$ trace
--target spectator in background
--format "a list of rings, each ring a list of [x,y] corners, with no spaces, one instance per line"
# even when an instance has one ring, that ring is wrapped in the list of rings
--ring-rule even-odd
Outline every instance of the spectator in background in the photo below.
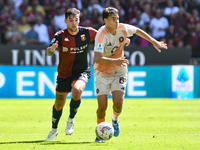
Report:
[[[40,15],[41,16],[45,17],[46,14],[45,13],[44,7],[40,5],[39,4],[38,0],[32,0],[31,3],[30,7],[29,5],[28,8],[26,10],[25,14],[28,16],[29,22],[32,21],[37,21],[37,19]]]
[[[119,1],[114,1],[113,4],[114,2],[114,6],[117,10],[118,8],[119,14],[119,22],[124,22],[125,18],[125,12],[121,5],[120,5]]]
[[[39,38],[38,34],[34,29],[35,22],[31,21],[33,22],[30,22],[30,31],[25,34],[25,38],[26,44],[27,44],[31,45],[29,44],[33,45],[41,43],[39,42]]]
[[[15,6],[15,4],[13,0],[7,0],[7,7],[8,5],[9,9],[13,9],[15,13],[15,18],[17,19],[21,17],[22,15],[22,13],[20,9],[18,8],[20,7]],[[20,1],[22,0],[18,0]]]
[[[22,0],[24,1],[20,4],[19,8],[21,11],[23,15],[26,11],[26,10],[29,6],[29,0]]]
[[[6,31],[5,38],[8,44],[20,44],[22,37],[21,31],[20,33],[17,29],[18,24],[17,21],[12,21],[12,23],[8,26],[8,30]]]
[[[2,13],[4,5],[5,5],[4,0],[0,0],[0,15]]]
[[[59,30],[67,28],[67,26],[65,22],[63,21],[65,18],[65,14],[64,10],[61,6],[57,8],[57,15],[54,16],[54,18],[56,30]]]
[[[179,11],[179,7],[175,6],[174,7],[174,3],[173,0],[167,0],[167,7],[165,7],[164,12],[165,17],[166,16],[170,16],[170,15],[178,12]]]
[[[141,17],[141,21],[142,19],[145,25],[149,25],[150,21],[151,17],[152,19],[151,9],[151,5],[148,3],[147,2],[144,6],[144,11],[142,13],[140,19]]]
[[[198,32],[198,25],[197,27],[196,24],[194,29],[192,28],[189,32],[190,37],[189,35],[189,41],[190,43],[189,44],[191,45],[192,55],[196,52],[197,46]]]
[[[46,45],[48,45],[50,43],[48,31],[48,27],[43,23],[43,17],[39,16],[37,19],[37,23],[34,27],[34,29],[37,33],[38,32],[39,36],[39,40],[41,44],[42,43]]]
[[[86,9],[88,8],[83,8],[81,11],[80,24],[81,26],[86,27],[90,26],[91,28],[93,25],[91,18],[90,20],[91,16],[89,14],[88,10]]]
[[[98,0],[91,0],[90,3],[90,4],[87,9],[88,9],[89,13],[92,14],[93,9],[97,9],[100,14],[102,13],[104,8],[99,4]]]
[[[54,35],[57,31],[56,27],[55,26],[55,20],[52,18],[50,21],[50,25],[48,27],[48,31],[50,41],[52,38],[53,40]]]
[[[182,7],[180,7],[178,12],[171,15],[171,19],[172,19],[175,26],[175,32],[178,33],[179,33],[180,26],[184,24],[186,25],[187,24],[189,19],[191,15],[185,11],[186,10]]]
[[[179,30],[178,35],[176,35],[175,40],[175,46],[180,47],[190,47],[189,44],[190,46],[189,39],[190,35],[188,31],[187,33],[188,29],[188,28],[186,24],[182,24]]]
[[[92,12],[91,19],[92,23],[92,27],[96,29],[99,29],[101,25],[102,27],[103,23],[104,25],[102,17],[101,16],[101,15],[97,9],[93,9]]]
[[[30,28],[30,24],[29,24],[26,16],[22,16],[19,20],[18,23],[19,21],[18,28],[18,32],[19,30],[22,34],[23,33],[28,29]]]
[[[167,0],[167,7],[164,8],[164,15],[169,21],[170,23],[171,21],[171,17],[169,17],[173,14],[178,12],[179,11],[179,7],[175,6],[174,7],[174,3],[173,0]]]
[[[44,0],[46,1],[43,1],[43,5],[45,12],[46,16],[45,14],[45,22],[48,26],[50,23],[51,18],[52,18],[58,13],[56,12],[58,7],[61,7],[62,4],[61,1],[48,0]]]
[[[166,36],[165,37],[169,48],[175,47],[174,46],[174,41],[175,35],[174,28],[175,28],[173,24],[171,23],[167,29],[166,32]]]
[[[155,17],[150,21],[149,28],[151,29],[152,37],[156,39],[157,40],[159,40],[159,38],[165,37],[166,33],[166,29],[168,28],[169,24],[168,20],[166,19],[168,18],[163,17],[161,13],[161,9],[158,8],[156,11]]]
[[[192,11],[192,13],[189,20],[188,26],[191,31],[193,29],[194,31],[196,27],[194,26],[198,23],[200,23],[200,16],[197,9],[194,8]]]
[[[139,1],[137,0],[130,0],[124,5],[126,5],[125,8],[125,23],[128,23],[131,19],[135,17],[137,11],[140,10],[139,3],[138,5]]]
[[[199,58],[200,56],[200,24],[199,22],[196,26],[197,34],[198,34],[197,39],[197,49],[196,49],[198,53]]]

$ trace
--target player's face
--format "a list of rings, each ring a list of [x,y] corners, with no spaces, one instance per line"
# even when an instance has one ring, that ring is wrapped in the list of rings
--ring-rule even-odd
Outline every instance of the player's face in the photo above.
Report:
[[[118,14],[116,15],[112,14],[114,15],[109,16],[106,20],[105,18],[105,22],[108,29],[109,28],[113,30],[117,29],[119,24],[119,18]]]
[[[66,20],[65,18],[65,22],[67,25],[67,29],[69,33],[73,35],[77,34],[78,30],[78,26],[80,21],[79,19],[79,15],[70,15]]]

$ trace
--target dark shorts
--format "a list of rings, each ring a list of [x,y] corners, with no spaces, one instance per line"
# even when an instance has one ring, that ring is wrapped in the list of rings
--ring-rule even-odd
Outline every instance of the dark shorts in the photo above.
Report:
[[[82,72],[72,76],[70,76],[66,78],[61,78],[57,77],[56,86],[56,91],[63,92],[71,92],[72,86],[71,88],[71,83],[76,80],[83,80],[87,84],[89,77],[90,79],[90,73],[91,75],[90,71],[84,71],[86,72]]]

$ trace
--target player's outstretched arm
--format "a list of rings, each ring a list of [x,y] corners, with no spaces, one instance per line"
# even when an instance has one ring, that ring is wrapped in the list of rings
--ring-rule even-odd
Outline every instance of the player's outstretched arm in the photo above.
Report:
[[[52,46],[47,47],[47,50],[46,51],[48,56],[52,56],[54,52],[58,46],[58,41],[55,42],[57,43],[52,44]]]
[[[136,34],[141,37],[147,40],[152,43],[155,48],[158,52],[161,52],[160,48],[165,49],[167,49],[167,44],[163,42],[160,42],[156,40],[152,37],[149,35],[144,31],[138,28],[137,29]]]

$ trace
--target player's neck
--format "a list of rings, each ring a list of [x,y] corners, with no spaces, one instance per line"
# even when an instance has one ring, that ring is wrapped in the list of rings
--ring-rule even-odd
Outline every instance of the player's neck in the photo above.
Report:
[[[106,28],[109,32],[110,33],[113,35],[117,34],[116,33],[116,29],[111,28],[107,26],[106,27]]]
[[[75,36],[79,31],[80,30],[74,31],[76,32],[73,32],[67,29],[67,30],[70,35]]]

